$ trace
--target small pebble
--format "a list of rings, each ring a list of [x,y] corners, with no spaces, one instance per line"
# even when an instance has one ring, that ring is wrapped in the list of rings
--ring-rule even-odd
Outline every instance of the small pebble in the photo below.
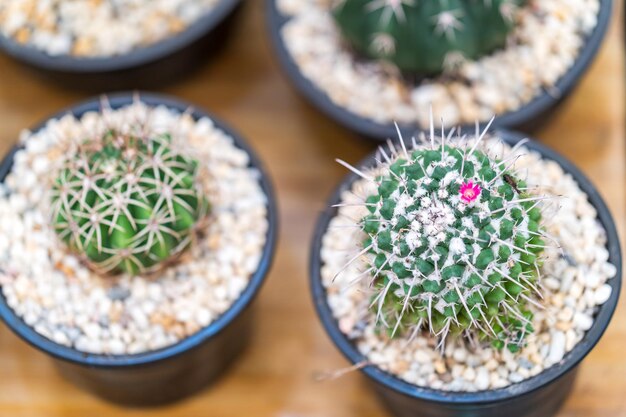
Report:
[[[595,291],[595,293],[594,300],[597,305],[600,305],[606,302],[610,298],[612,291],[611,285],[605,284],[601,286]]]
[[[593,324],[593,318],[586,314],[582,313],[576,313],[573,319],[573,323],[576,328],[582,331],[586,331],[590,329]]]
[[[485,390],[489,388],[489,372],[486,368],[482,367],[478,368],[475,381],[475,385],[477,390]]]
[[[476,371],[473,369],[475,368],[467,367],[464,371],[462,375],[465,380],[471,382],[475,380],[476,376]]]
[[[128,288],[117,286],[113,286],[108,292],[108,296],[111,300],[118,301],[123,301],[131,295],[130,290],[129,292]]]
[[[547,360],[549,364],[553,364],[558,362],[564,357],[565,351],[565,344],[566,342],[565,333],[560,331],[552,332],[552,337],[550,346],[549,353]]]

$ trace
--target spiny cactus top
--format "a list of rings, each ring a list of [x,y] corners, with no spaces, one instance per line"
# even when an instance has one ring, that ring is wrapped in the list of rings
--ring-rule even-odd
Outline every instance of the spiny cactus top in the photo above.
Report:
[[[370,213],[359,222],[367,237],[363,244],[363,251],[370,263],[369,273],[375,293],[372,303],[379,323],[393,335],[410,334],[424,328],[444,339],[446,335],[463,333],[475,339],[490,340],[496,348],[508,347],[512,351],[519,349],[526,334],[532,332],[530,304],[537,304],[537,282],[544,246],[540,197],[530,195],[526,185],[510,167],[510,161],[493,159],[475,146],[441,142],[441,146],[419,145],[410,152],[405,149],[385,158],[380,176],[370,179],[376,183],[377,192],[367,198],[365,203]]]
[[[198,180],[198,162],[173,147],[170,134],[163,134],[146,137],[109,130],[104,136],[89,139],[80,144],[76,153],[66,155],[52,190],[53,226],[61,240],[82,257],[96,272],[139,274],[153,272],[178,256],[190,243],[209,211],[209,205]]]
[[[394,63],[402,72],[420,75],[429,75],[438,73],[461,59],[476,59],[504,46],[508,34],[513,25],[514,11],[526,0],[337,0],[333,14],[341,32],[349,44],[359,53],[373,59],[379,59]]]

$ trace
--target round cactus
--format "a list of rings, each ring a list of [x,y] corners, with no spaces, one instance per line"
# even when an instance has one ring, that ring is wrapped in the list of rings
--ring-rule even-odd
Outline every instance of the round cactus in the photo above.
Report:
[[[438,73],[462,59],[476,59],[504,46],[508,34],[512,27],[515,10],[526,1],[523,0],[339,0],[332,13],[344,38],[358,53],[372,59],[381,59],[392,63],[405,73],[421,75],[430,75]]]
[[[66,155],[52,188],[53,227],[60,238],[70,249],[80,255],[90,267],[100,273],[121,273],[140,274],[153,272],[174,259],[189,245],[209,211],[209,205],[198,180],[198,161],[172,148],[171,135],[163,134],[147,138],[110,130],[104,136],[89,139],[80,144],[76,152]]]
[[[474,146],[448,145],[436,146],[418,146],[411,152],[398,152],[382,164],[380,177],[370,179],[376,183],[377,192],[366,199],[365,203],[370,213],[359,222],[367,237],[362,249],[368,261],[375,293],[372,303],[378,322],[393,335],[410,333],[425,327],[445,341],[446,335],[464,333],[468,336],[491,340],[496,348],[508,347],[513,352],[522,346],[525,335],[532,332],[530,304],[538,305],[537,282],[544,246],[541,211],[538,205],[542,198],[529,194],[525,183],[507,166],[507,162],[494,159]]]

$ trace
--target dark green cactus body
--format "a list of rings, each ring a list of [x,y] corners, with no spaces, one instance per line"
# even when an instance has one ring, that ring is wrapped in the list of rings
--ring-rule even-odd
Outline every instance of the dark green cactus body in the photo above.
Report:
[[[198,180],[198,163],[192,158],[173,149],[170,136],[165,134],[146,139],[111,131],[103,137],[84,141],[75,154],[66,156],[53,187],[52,201],[54,230],[69,248],[83,257],[90,266],[98,272],[139,274],[153,272],[179,255],[191,242],[199,224],[205,219],[209,211],[209,206]]]
[[[544,248],[538,199],[526,194],[524,182],[519,180],[513,172],[505,171],[504,163],[492,159],[481,151],[443,145],[440,149],[420,148],[409,155],[399,154],[377,179],[378,191],[366,199],[370,214],[362,219],[361,225],[368,238],[364,242],[377,290],[372,303],[380,323],[394,335],[411,333],[417,328],[425,328],[440,336],[471,331],[481,339],[488,339],[498,348],[505,346],[514,351],[521,347],[525,335],[532,332],[529,303],[535,303],[540,260]]]
[[[344,38],[358,53],[372,59],[378,59],[390,62],[406,73],[421,75],[432,75],[440,72],[459,58],[476,59],[504,46],[507,36],[513,25],[513,12],[524,0],[340,0],[332,13]]]

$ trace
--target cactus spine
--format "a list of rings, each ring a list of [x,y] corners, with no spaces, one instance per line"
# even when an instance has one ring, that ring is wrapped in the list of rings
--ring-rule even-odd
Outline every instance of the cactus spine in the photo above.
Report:
[[[76,151],[66,155],[52,188],[52,224],[60,239],[74,252],[78,253],[92,269],[100,273],[118,273],[141,274],[154,272],[177,257],[190,244],[209,211],[209,205],[199,181],[198,162],[174,148],[169,134],[160,134],[149,137],[111,130],[102,136],[90,138],[81,143]]]
[[[524,4],[526,0],[339,0],[333,10],[333,15],[344,38],[358,53],[372,59],[379,59],[392,63],[405,73],[423,76],[439,73],[460,59],[476,59],[504,46],[507,36],[513,25],[515,12],[519,6]]]
[[[409,151],[404,146],[390,156],[382,150],[384,161],[379,167],[380,175],[373,179],[353,168],[355,172],[375,183],[377,191],[366,198],[365,204],[370,213],[358,222],[366,236],[361,253],[367,258],[370,286],[374,291],[372,305],[378,324],[393,336],[413,334],[425,328],[439,337],[442,344],[448,334],[467,336],[474,340],[488,340],[498,349],[505,347],[514,352],[523,346],[525,336],[532,332],[530,304],[539,305],[538,281],[544,244],[540,203],[543,197],[531,195],[526,185],[511,168],[511,161],[494,159],[477,147],[483,135],[477,135],[475,142],[446,141],[431,134],[431,144],[416,145]]]

